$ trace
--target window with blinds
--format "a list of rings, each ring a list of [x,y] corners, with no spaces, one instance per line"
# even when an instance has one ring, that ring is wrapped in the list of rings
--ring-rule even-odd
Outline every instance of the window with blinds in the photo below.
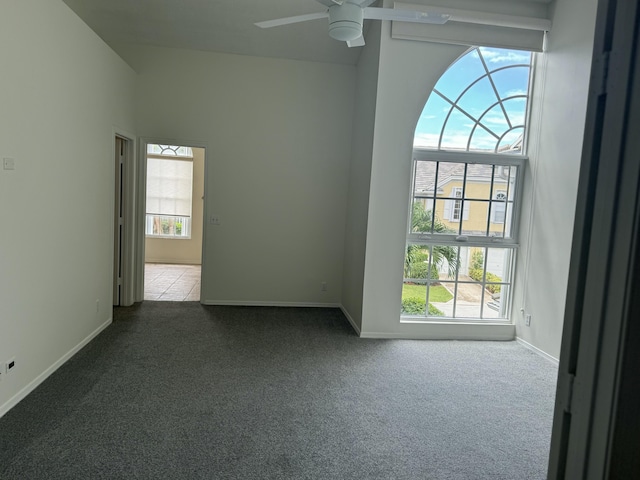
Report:
[[[193,156],[191,148],[160,145],[149,145],[147,152],[146,231],[146,235],[152,237],[179,238],[191,238],[192,197],[193,187]]]

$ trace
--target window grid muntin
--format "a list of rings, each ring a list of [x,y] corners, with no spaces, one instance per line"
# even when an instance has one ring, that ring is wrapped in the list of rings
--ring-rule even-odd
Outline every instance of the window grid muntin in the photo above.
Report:
[[[147,154],[151,156],[172,157],[193,158],[193,148],[185,146],[170,145],[156,144],[149,143],[147,146]]]
[[[145,214],[145,235],[150,238],[163,239],[180,239],[191,240],[191,223],[192,217],[173,215]],[[172,220],[176,223],[181,222],[181,231],[179,234],[175,229],[175,225],[173,225],[174,229],[174,234],[168,233],[166,234],[162,232],[158,233],[154,233],[154,219],[158,218],[160,222],[167,220]]]
[[[499,151],[501,143],[505,136],[518,128],[522,128],[524,134],[526,119],[526,113],[529,108],[529,92],[525,95],[519,94],[506,96],[503,98],[493,79],[494,74],[512,69],[523,68],[528,69],[527,93],[530,91],[531,75],[534,57],[531,53],[529,63],[516,63],[490,69],[487,65],[480,47],[476,47],[464,55],[477,54],[485,73],[481,75],[471,82],[458,95],[454,101],[436,88],[431,91],[450,105],[449,109],[442,124],[437,144],[437,150],[442,150],[442,143],[445,138],[444,134],[449,122],[451,115],[454,111],[459,111],[474,123],[467,142],[466,151],[470,151],[471,144],[478,125],[497,140],[493,152]],[[468,91],[485,78],[489,79],[496,101],[478,117],[475,116],[459,105],[460,101]],[[482,122],[482,118],[493,108],[499,104],[509,128],[500,135]],[[526,100],[525,111],[525,122],[514,126],[511,117],[504,104],[508,101],[517,98],[522,98]],[[456,61],[450,68],[456,67]]]
[[[479,47],[467,52],[467,55],[477,52],[485,72],[464,89],[453,102],[445,95],[434,89],[440,99],[450,106],[441,127],[436,149],[414,147],[414,178],[419,159],[437,162],[432,195],[416,195],[416,182],[413,178],[410,223],[412,219],[413,206],[418,198],[424,203],[431,202],[432,209],[430,234],[414,233],[410,225],[407,244],[424,246],[429,249],[429,263],[433,257],[433,248],[438,245],[445,245],[457,247],[457,260],[456,281],[454,291],[454,309],[451,320],[462,320],[457,316],[458,286],[467,283],[477,283],[460,281],[460,253],[464,247],[477,247],[483,249],[484,255],[480,309],[480,318],[469,318],[470,321],[481,322],[488,320],[483,318],[485,306],[486,285],[500,285],[500,292],[502,319],[508,323],[509,319],[513,273],[518,243],[520,217],[519,210],[522,194],[524,170],[527,159],[524,155],[527,135],[526,124],[530,109],[529,95],[535,57],[531,54],[529,64],[521,63],[503,66],[490,71]],[[436,217],[435,213],[438,200],[438,184],[441,161],[455,161],[467,164],[482,163],[493,164],[487,214],[487,228],[486,232],[490,232],[491,208],[494,204],[494,186],[497,166],[517,166],[517,174],[510,168],[506,183],[508,193],[504,204],[504,220],[502,224],[502,237],[473,236],[466,238],[464,243],[454,235],[443,237],[433,235]],[[461,98],[476,84],[487,76],[497,100],[476,119],[458,105]],[[474,122],[463,154],[459,149],[445,150],[441,148],[444,134],[453,111],[459,111]],[[500,71],[524,67],[528,69],[527,95],[506,95],[502,98],[492,75]],[[499,248],[508,253],[507,277],[509,282],[487,282],[488,248]],[[499,137],[482,121],[498,104],[509,127]],[[472,142],[476,141],[476,145],[481,145],[482,139],[474,137],[479,126],[489,135],[498,139],[492,151],[482,148],[471,150]],[[505,104],[520,97],[525,100],[522,123],[514,122]],[[429,315],[429,303],[430,285],[434,283],[428,274],[426,289],[426,299],[424,316],[427,321],[440,318]],[[514,139],[510,145],[502,145],[504,139],[518,129],[522,129],[522,134]],[[505,238],[509,215],[511,218],[511,238]],[[402,321],[425,321],[418,317],[403,316]],[[515,194],[510,202],[511,177],[515,181],[513,186]],[[514,115],[520,114],[520,109],[508,104]],[[466,186],[466,178],[467,166],[465,166],[465,176],[463,186]],[[461,218],[464,214],[464,206],[461,206]],[[461,219],[458,232],[461,232],[462,224]]]
[[[498,245],[479,247],[475,245],[457,245],[456,261],[457,267],[454,279],[449,279],[413,278],[409,277],[403,278],[403,283],[425,284],[425,315],[419,315],[403,314],[403,321],[423,318],[444,320],[467,321],[500,321],[509,322],[508,316],[511,302],[510,293],[513,283],[513,275],[517,248]],[[443,283],[453,284],[453,303],[451,316],[429,316],[430,295],[431,285]],[[460,260],[462,248],[470,248],[467,255],[471,255],[471,248],[480,248],[483,255],[483,269],[481,281],[460,280]],[[481,287],[481,298],[478,306],[480,310],[479,317],[463,316],[458,316],[458,295],[459,285],[476,285]],[[503,271],[508,281],[493,282],[486,280],[489,260],[489,252],[492,248],[510,252],[507,264]],[[488,286],[497,285],[501,287],[500,293],[501,311],[503,316],[488,317],[484,315]],[[433,264],[433,249],[441,244],[431,244],[427,246],[429,253],[428,271],[431,271]]]
[[[416,195],[412,195],[411,208],[409,216],[407,241],[425,244],[436,242],[437,244],[460,245],[461,241],[458,237],[462,236],[466,237],[466,241],[486,245],[496,244],[518,246],[519,222],[519,207],[521,200],[524,168],[527,157],[522,155],[469,153],[459,153],[437,152],[424,149],[415,149],[414,154],[414,178],[412,183],[415,189],[417,162],[426,161],[436,162],[436,171],[432,196],[427,193],[421,194],[418,198],[432,200],[434,205],[431,220],[431,232],[434,232],[436,201],[456,200],[451,195],[438,197],[438,176],[441,163],[465,163],[463,188],[466,188],[466,181],[467,165],[472,164],[480,164],[507,167],[517,167],[517,172],[514,179],[514,186],[516,194],[513,200],[505,202],[505,210],[511,202],[512,210],[511,237],[505,237],[507,222],[504,222],[502,236],[476,235],[462,235],[462,221],[456,234],[412,232],[413,211]],[[465,198],[465,190],[463,190],[461,217],[464,213],[464,202],[472,201],[488,203],[492,200]],[[509,175],[507,179],[507,198],[509,198],[513,168],[509,168]],[[495,167],[491,178],[495,177]]]

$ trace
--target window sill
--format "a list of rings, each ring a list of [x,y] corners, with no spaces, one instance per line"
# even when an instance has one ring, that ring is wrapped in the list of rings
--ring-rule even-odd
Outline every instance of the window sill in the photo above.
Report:
[[[405,324],[432,324],[455,325],[468,324],[491,325],[504,325],[515,324],[510,319],[490,318],[483,319],[469,318],[435,317],[429,317],[407,316],[402,315],[400,318],[400,323]]]
[[[151,239],[172,240],[190,240],[193,238],[189,237],[182,237],[170,236],[150,235],[145,235],[146,239]]]

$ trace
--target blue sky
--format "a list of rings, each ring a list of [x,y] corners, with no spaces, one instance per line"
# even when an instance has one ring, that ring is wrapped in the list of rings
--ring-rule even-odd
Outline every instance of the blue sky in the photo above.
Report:
[[[480,52],[490,72],[493,83],[486,76],[469,89],[458,101],[458,105],[475,119],[480,119],[486,129],[478,126],[473,130],[476,122],[457,109],[453,110],[445,128],[441,148],[465,149],[472,131],[471,150],[494,150],[498,140],[488,130],[499,136],[507,132],[500,145],[511,144],[522,132],[522,128],[515,128],[524,123],[527,103],[525,98],[507,98],[520,95],[527,95],[531,55],[529,52],[481,47]],[[456,61],[439,80],[435,88],[443,95],[454,102],[473,81],[487,74],[477,50],[473,50]],[[437,148],[442,127],[448,112],[452,109],[451,104],[433,91],[418,121],[414,139],[414,146]],[[498,101],[498,97],[504,100],[502,106],[498,104],[486,112],[490,106]]]

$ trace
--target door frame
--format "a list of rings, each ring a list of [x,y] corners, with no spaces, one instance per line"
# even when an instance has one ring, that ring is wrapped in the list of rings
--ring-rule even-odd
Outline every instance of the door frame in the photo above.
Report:
[[[629,0],[599,0],[592,68],[568,287],[548,473],[549,480],[572,479],[639,478],[640,460],[636,450],[640,438],[637,399],[640,383],[636,380],[640,332],[637,327],[640,283],[640,261],[638,248],[640,244],[640,138],[637,134],[640,122],[640,5]]]
[[[114,126],[112,130],[112,158],[114,162],[116,158],[116,137],[125,141],[125,152],[123,174],[123,234],[121,246],[122,267],[122,281],[120,293],[120,306],[131,306],[135,301],[135,241],[136,211],[136,194],[135,190],[136,184],[137,156],[137,140],[135,135],[128,131]],[[112,238],[113,242],[112,255],[115,255],[115,196],[117,179],[114,168],[113,188],[114,198],[112,205]],[[111,271],[111,279],[115,276],[117,272]]]
[[[207,225],[208,211],[208,175],[209,163],[208,158],[209,147],[207,142],[163,137],[148,137],[138,137],[138,155],[136,185],[136,214],[137,220],[134,227],[135,273],[135,279],[134,294],[136,302],[142,302],[144,298],[145,236],[146,199],[147,155],[146,151],[148,144],[172,145],[185,146],[204,149],[204,182],[203,221],[201,263],[201,288],[203,292],[206,285],[205,280],[206,264]]]

